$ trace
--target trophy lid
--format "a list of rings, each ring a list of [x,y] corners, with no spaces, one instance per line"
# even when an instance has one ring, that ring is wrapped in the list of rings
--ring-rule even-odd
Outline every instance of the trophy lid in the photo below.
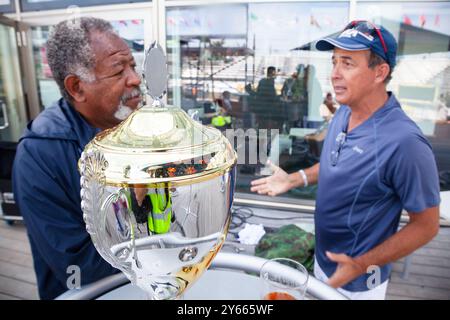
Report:
[[[204,126],[192,119],[180,108],[172,106],[164,106],[160,99],[166,94],[167,72],[167,65],[165,56],[161,47],[154,43],[146,54],[144,62],[144,80],[147,92],[153,99],[152,105],[146,105],[135,111],[124,121],[117,126],[99,133],[86,147],[81,160],[95,153],[102,156],[106,185],[151,185],[163,183],[179,184],[189,184],[222,174],[233,166],[236,162],[237,157],[235,152],[228,141],[219,130]],[[80,161],[80,171],[86,170],[90,162]]]

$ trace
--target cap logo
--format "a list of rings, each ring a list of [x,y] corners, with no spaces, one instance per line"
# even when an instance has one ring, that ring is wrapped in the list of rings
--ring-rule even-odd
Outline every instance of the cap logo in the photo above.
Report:
[[[373,36],[365,34],[355,29],[348,29],[344,31],[339,35],[339,38],[344,37],[350,38],[355,37],[359,36],[358,35],[362,36],[367,39],[367,40],[372,42],[374,40]]]

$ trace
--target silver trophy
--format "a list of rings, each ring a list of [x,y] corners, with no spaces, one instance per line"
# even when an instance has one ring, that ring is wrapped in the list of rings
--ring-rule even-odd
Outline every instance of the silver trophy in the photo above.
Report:
[[[143,289],[151,299],[174,299],[181,295],[209,266],[224,242],[229,227],[235,182],[235,168],[237,156],[227,139],[216,129],[204,126],[193,120],[179,107],[165,106],[161,100],[166,92],[167,74],[167,64],[163,50],[155,42],[147,52],[144,64],[144,80],[148,94],[153,100],[151,105],[145,105],[133,113],[118,126],[100,133],[87,145],[79,161],[79,168],[81,175],[81,204],[87,229],[97,250],[106,261],[123,272],[131,282]]]

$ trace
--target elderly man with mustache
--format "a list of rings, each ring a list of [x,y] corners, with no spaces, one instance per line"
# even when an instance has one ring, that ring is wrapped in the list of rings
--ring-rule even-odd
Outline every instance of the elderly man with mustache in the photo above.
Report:
[[[86,17],[75,21],[63,21],[54,27],[47,44],[48,62],[63,97],[50,107],[45,109],[36,119],[29,123],[18,146],[13,172],[13,185],[15,197],[26,224],[32,251],[40,298],[45,299],[53,299],[68,289],[67,280],[70,275],[69,266],[79,266],[81,286],[118,272],[102,259],[94,247],[89,235],[86,231],[80,206],[80,176],[77,169],[77,163],[86,144],[100,131],[117,125],[136,109],[141,99],[140,78],[135,69],[136,64],[127,45],[114,31],[111,25],[104,20]]]

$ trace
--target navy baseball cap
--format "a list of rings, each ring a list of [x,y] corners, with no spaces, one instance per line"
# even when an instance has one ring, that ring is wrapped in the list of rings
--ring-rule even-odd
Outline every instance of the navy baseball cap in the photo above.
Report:
[[[396,63],[397,43],[392,34],[382,26],[379,27],[368,21],[352,21],[347,26],[337,37],[329,37],[319,40],[316,44],[316,48],[321,51],[327,51],[332,50],[336,47],[340,48],[344,50],[353,51],[365,50],[369,49],[384,59],[390,66],[392,70]]]

